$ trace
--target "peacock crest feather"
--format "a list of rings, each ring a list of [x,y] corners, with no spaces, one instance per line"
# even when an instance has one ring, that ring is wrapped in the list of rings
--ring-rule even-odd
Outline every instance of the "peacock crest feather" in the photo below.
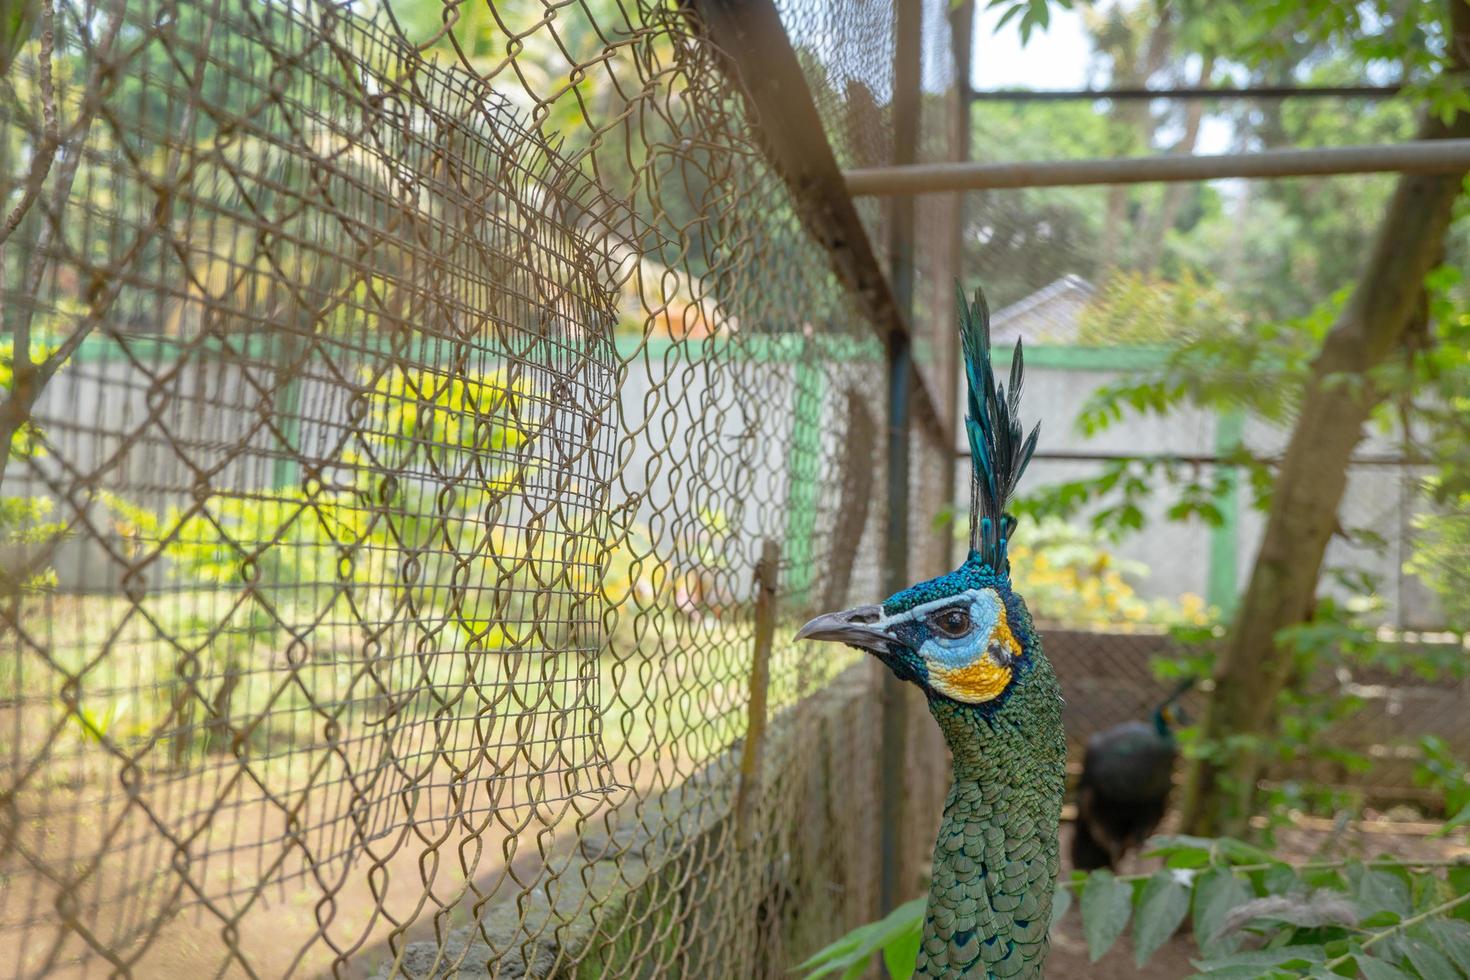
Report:
[[[966,427],[973,468],[970,522],[971,549],[996,575],[1009,576],[1008,542],[1016,521],[1005,509],[1035,451],[1040,429],[1039,422],[1024,439],[1018,412],[1024,372],[1023,345],[1018,338],[1011,362],[1008,385],[997,383],[992,358],[989,309],[981,289],[976,290],[973,302],[967,302],[962,288],[957,284],[957,306],[960,312],[961,343],[968,389]]]

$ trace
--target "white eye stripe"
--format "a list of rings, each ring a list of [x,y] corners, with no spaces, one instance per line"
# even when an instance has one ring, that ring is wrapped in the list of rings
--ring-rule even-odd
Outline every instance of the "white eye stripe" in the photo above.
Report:
[[[976,589],[942,601],[929,603],[910,611],[918,616],[940,614],[957,601],[969,600],[970,629],[962,636],[950,636],[930,625],[931,634],[920,647],[920,654],[931,666],[944,670],[954,670],[970,666],[983,654],[993,633],[1004,614],[1002,600],[994,589]]]
[[[1001,604],[998,593],[992,588],[974,589],[918,605],[908,610],[880,620],[874,625],[880,628],[885,628],[903,622],[927,618],[928,614],[959,605],[967,600],[972,613],[972,620],[978,622],[979,618],[974,615],[976,605],[989,606],[993,603],[993,608],[999,608]]]

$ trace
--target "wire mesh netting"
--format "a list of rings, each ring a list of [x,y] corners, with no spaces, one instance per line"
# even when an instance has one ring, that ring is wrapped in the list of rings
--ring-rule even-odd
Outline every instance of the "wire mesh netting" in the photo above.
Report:
[[[916,40],[916,95],[894,97],[899,85],[894,72],[900,3],[780,3],[781,20],[800,59],[802,71],[838,164],[844,168],[883,166],[896,158],[921,163],[966,159],[961,143],[967,136],[956,123],[964,112],[955,67],[958,55],[950,17],[958,5],[942,0],[924,0],[911,4]],[[899,209],[912,209],[914,232],[905,236],[911,249],[914,360],[941,404],[954,403],[957,348],[953,346],[953,298],[956,279],[961,275],[961,194],[940,194],[912,199],[865,197],[854,202],[874,250],[886,270],[895,268],[894,233]]]
[[[914,236],[895,201],[855,202],[882,273],[912,265],[912,350],[927,394],[910,427],[907,528],[886,528],[887,330],[806,224],[798,185],[774,168],[739,73],[700,15],[706,5],[608,0],[361,4],[306,0],[38,0],[25,41],[0,75],[0,443],[0,930],[19,975],[773,976],[879,910],[880,670],[853,655],[798,648],[788,637],[808,614],[878,598],[885,537],[904,535],[913,580],[942,571],[959,549],[945,515],[966,492],[954,434],[953,280],[985,282],[1001,341],[1137,346],[1177,310],[1212,310],[1203,288],[1120,326],[1100,301],[1120,289],[1160,296],[1199,251],[1234,242],[1238,282],[1290,279],[1250,237],[1183,234],[1213,214],[1217,229],[1266,226],[1293,201],[1283,184],[1238,208],[1210,188],[941,194],[913,204]],[[776,13],[839,166],[1024,155],[1025,135],[1068,127],[969,111],[957,91],[949,2],[914,3],[918,92],[900,95],[894,4],[780,3]],[[1022,587],[1041,617],[1092,629],[1048,631],[1075,750],[1095,729],[1142,714],[1164,691],[1149,662],[1179,652],[1128,608],[1093,617],[1034,574]],[[1105,349],[1101,361],[1039,354],[1028,362],[1028,410],[1049,421],[1030,487],[1097,472],[1109,450],[1065,435],[1088,393],[1136,365]],[[1212,599],[1243,576],[1258,528],[1242,507],[1231,549],[1200,526],[1119,549],[1158,580]],[[923,710],[906,712],[904,889],[917,892],[945,784],[944,749]],[[1407,690],[1386,678],[1374,745],[1449,729],[1454,693]],[[1165,430],[1115,432],[1119,454],[1145,444],[1220,466],[1221,420],[1189,416]],[[1349,520],[1410,522],[1412,493],[1399,472],[1349,497]],[[1279,432],[1244,422],[1232,438],[1269,453]]]
[[[330,3],[46,2],[4,82],[4,467],[0,929],[20,973],[441,975],[446,971],[761,976],[872,915],[875,884],[860,855],[874,843],[875,731],[859,710],[877,676],[850,658],[798,656],[789,624],[818,606],[874,597],[882,516],[882,353],[873,328],[797,220],[787,187],[763,160],[739,93],[692,11],[656,4],[397,5],[376,10]],[[795,806],[830,793],[827,820],[797,822]],[[749,706],[768,655],[769,725]],[[936,799],[940,766],[920,760],[910,775]],[[823,899],[805,918],[793,897],[813,890]],[[915,451],[946,461],[942,440]]]

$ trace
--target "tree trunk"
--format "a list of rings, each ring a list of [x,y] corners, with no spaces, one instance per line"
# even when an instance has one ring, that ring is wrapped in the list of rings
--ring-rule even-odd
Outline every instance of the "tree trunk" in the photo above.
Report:
[[[1154,272],[1162,258],[1166,236],[1175,223],[1188,193],[1194,188],[1183,182],[1168,184],[1163,190],[1163,195],[1142,237],[1143,243],[1135,267],[1145,273]],[[1172,152],[1185,155],[1194,153],[1203,119],[1206,100],[1196,98],[1187,105],[1184,132]],[[1204,56],[1196,86],[1203,88],[1211,83],[1215,60],[1213,53]]]
[[[1350,458],[1362,437],[1363,424],[1386,393],[1373,385],[1367,373],[1410,340],[1425,276],[1440,259],[1453,207],[1463,185],[1463,174],[1401,176],[1379,228],[1371,256],[1350,299],[1313,363],[1301,409],[1276,481],[1262,545],[1230,633],[1214,671],[1214,689],[1203,718],[1201,735],[1207,745],[1238,747],[1220,757],[1195,762],[1186,784],[1183,822],[1188,832],[1205,836],[1238,835],[1246,826],[1263,763],[1250,739],[1270,736],[1277,699],[1293,670],[1292,656],[1274,643],[1279,630],[1308,620],[1314,608],[1316,587],[1325,551],[1334,531]],[[1470,0],[1448,0],[1455,39],[1447,71],[1465,73],[1470,62]],[[1470,113],[1461,112],[1448,127],[1435,119],[1421,126],[1421,138],[1470,138]]]
[[[1114,52],[1111,84],[1115,87],[1142,87],[1163,68],[1172,46],[1172,7],[1162,3],[1141,51],[1125,48]],[[1129,225],[1128,212],[1131,187],[1116,184],[1108,189],[1106,213],[1100,250],[1099,277],[1104,279],[1109,271],[1123,263],[1122,248],[1123,237]],[[1146,153],[1152,146],[1157,126],[1146,101],[1121,100],[1114,103],[1110,116],[1121,125],[1120,134],[1126,139],[1115,148],[1114,155],[1122,156],[1134,153],[1133,138]]]

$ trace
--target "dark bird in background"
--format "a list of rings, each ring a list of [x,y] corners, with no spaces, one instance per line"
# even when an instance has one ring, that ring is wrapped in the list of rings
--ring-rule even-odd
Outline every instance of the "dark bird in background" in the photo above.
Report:
[[[1183,722],[1177,702],[1192,687],[1193,679],[1186,680],[1152,711],[1150,721],[1130,720],[1094,734],[1088,741],[1077,796],[1077,815],[1071,853],[1074,868],[1086,871],[1107,867],[1115,870],[1126,853],[1140,846],[1156,830],[1166,811],[1178,749],[1172,728]]]

